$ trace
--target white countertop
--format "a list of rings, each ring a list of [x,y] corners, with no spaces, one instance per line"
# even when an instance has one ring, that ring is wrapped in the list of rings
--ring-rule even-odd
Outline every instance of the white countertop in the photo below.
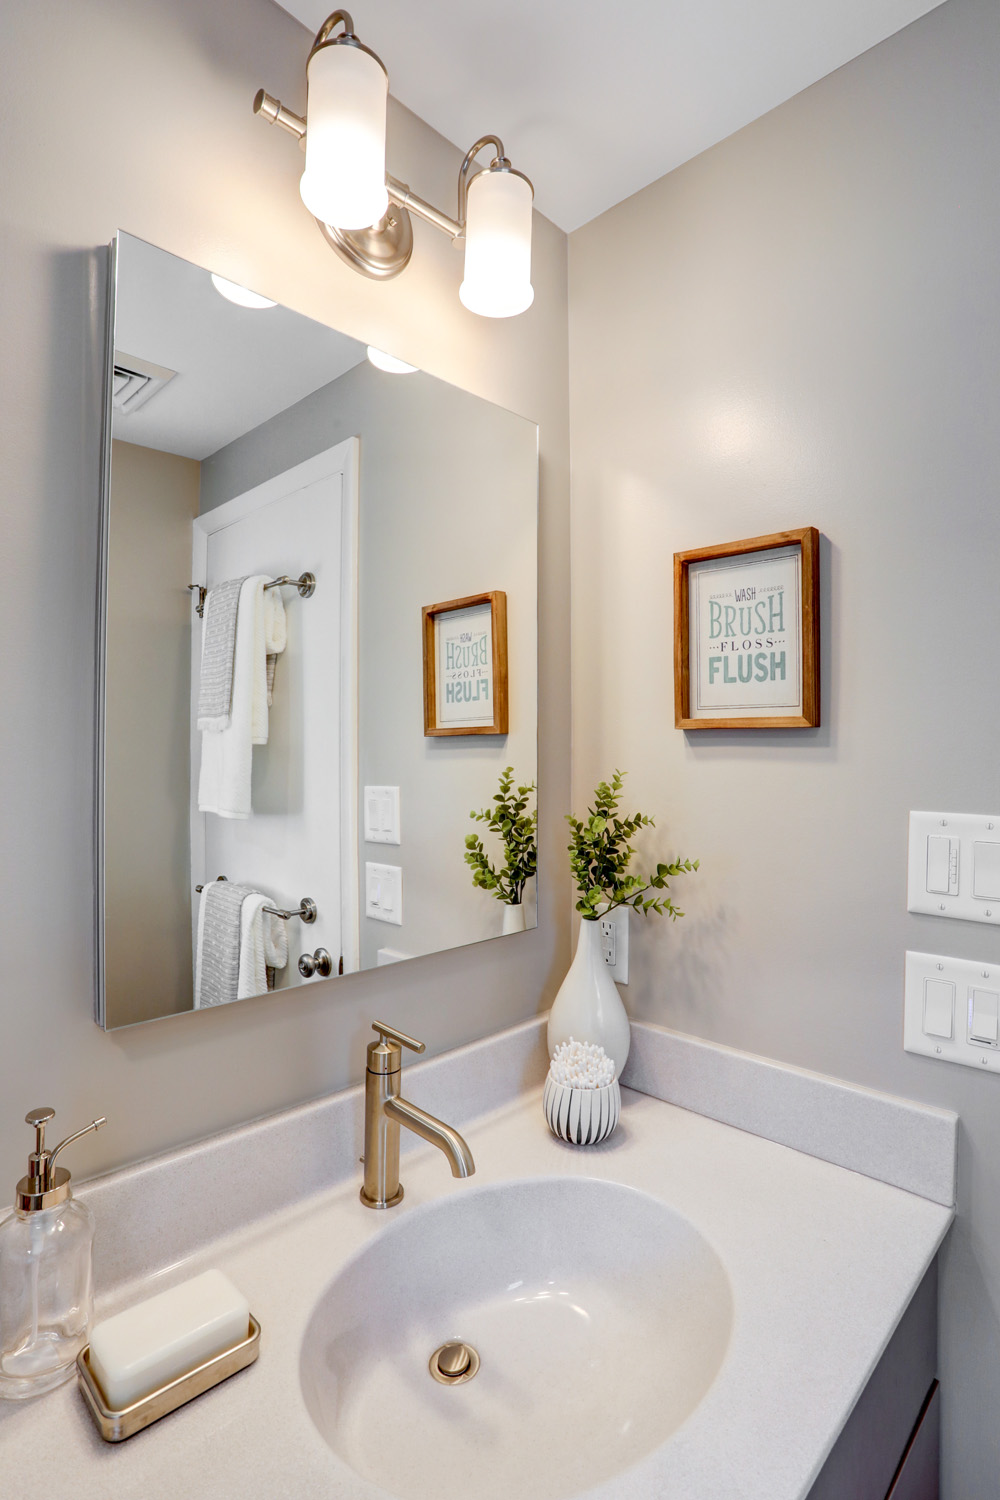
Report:
[[[0,1469],[5,1493],[15,1465],[17,1500],[279,1500],[382,1495],[330,1452],[310,1420],[299,1387],[302,1336],[318,1298],[348,1259],[392,1222],[436,1198],[515,1178],[589,1176],[617,1181],[661,1198],[696,1227],[718,1253],[730,1278],[735,1313],[731,1339],[721,1371],[702,1403],[667,1443],[625,1473],[587,1494],[620,1500],[803,1500],[952,1221],[950,1207],[626,1088],[619,1131],[602,1147],[576,1150],[555,1140],[544,1125],[538,1089],[465,1128],[478,1170],[470,1183],[451,1179],[441,1155],[429,1147],[403,1157],[404,1202],[387,1213],[372,1213],[359,1203],[355,1178],[218,1241],[155,1276],[120,1287],[100,1300],[100,1317],[210,1266],[220,1266],[245,1294],[262,1326],[261,1356],[255,1365],[121,1445],[104,1444],[92,1424],[74,1383],[24,1405],[0,1402]]]

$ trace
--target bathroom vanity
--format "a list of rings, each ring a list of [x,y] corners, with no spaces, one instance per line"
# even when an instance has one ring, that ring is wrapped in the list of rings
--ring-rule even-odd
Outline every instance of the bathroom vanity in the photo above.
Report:
[[[51,1500],[72,1472],[75,1496],[220,1497],[469,1497],[598,1495],[607,1499],[880,1500],[935,1496],[935,1257],[953,1217],[956,1116],[636,1024],[619,1128],[600,1148],[577,1150],[550,1136],[542,1115],[543,1021],[534,1022],[403,1071],[406,1096],[461,1128],[476,1159],[471,1181],[453,1179],[440,1153],[403,1137],[402,1203],[376,1214],[359,1202],[363,1093],[356,1088],[98,1180],[81,1189],[98,1219],[99,1317],[216,1265],[245,1293],[263,1332],[258,1363],[117,1448],[102,1443],[73,1384],[25,1406],[0,1410],[0,1465],[33,1451],[19,1478],[19,1500]],[[475,1377],[451,1390],[430,1377],[428,1358],[450,1338],[474,1345],[482,1363]]]

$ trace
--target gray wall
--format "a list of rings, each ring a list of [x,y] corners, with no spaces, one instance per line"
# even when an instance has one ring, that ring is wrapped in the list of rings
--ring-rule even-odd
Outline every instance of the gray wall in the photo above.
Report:
[[[59,0],[51,7],[5,6],[0,13],[4,140],[0,161],[5,299],[0,314],[5,440],[0,479],[10,618],[18,620],[18,646],[5,652],[0,777],[5,790],[0,905],[8,938],[0,1003],[0,1197],[8,1196],[24,1168],[27,1108],[52,1103],[67,1128],[105,1112],[110,1124],[68,1163],[82,1174],[136,1158],[358,1080],[373,1015],[422,1036],[434,1052],[526,1017],[550,997],[566,964],[566,890],[560,816],[568,800],[568,524],[565,236],[536,215],[534,249],[535,305],[523,317],[499,324],[470,315],[457,300],[462,261],[446,237],[417,223],[414,261],[401,279],[381,287],[354,274],[329,251],[297,197],[302,158],[291,138],[253,118],[250,101],[259,85],[302,109],[309,34],[269,0],[93,0],[85,6]],[[103,251],[119,226],[540,422],[542,435],[542,599],[548,646],[542,668],[542,776],[545,786],[541,928],[514,941],[467,949],[347,980],[314,983],[275,1003],[266,997],[104,1036],[92,1022],[93,625],[99,509]],[[452,204],[461,152],[393,105],[389,133],[389,169],[434,202]]]
[[[536,521],[536,428],[522,418],[421,372],[400,376],[380,371],[366,361],[213,455],[203,463],[202,508],[208,510],[354,434],[360,437],[359,616],[359,795],[366,784],[400,786],[402,844],[360,844],[361,967],[374,968],[380,946],[417,956],[498,935],[504,909],[491,896],[474,888],[463,855],[471,808],[490,804],[502,769],[512,763],[520,783],[536,781],[537,659]],[[495,588],[507,592],[510,710],[507,736],[424,737],[421,607]],[[403,923],[399,927],[364,916],[365,861],[399,865],[403,872]],[[499,848],[486,836],[495,860]],[[363,806],[357,823],[363,836]]]
[[[995,1079],[902,1053],[902,971],[906,947],[998,962],[1000,934],[985,927],[906,915],[905,872],[908,809],[998,811],[1000,711],[995,652],[1000,634],[997,402],[1000,298],[1000,10],[994,0],[951,0],[914,25],[570,237],[573,518],[574,802],[579,809],[596,780],[617,765],[629,769],[629,801],[660,818],[653,846],[702,857],[702,871],[681,885],[686,919],[634,928],[627,1002],[633,1013],[702,1036],[957,1110],[962,1118],[959,1220],[945,1252],[941,1288],[946,1500],[991,1500],[998,1492],[1000,1359],[1000,1088]],[[681,733],[673,727],[671,554],[675,551],[810,524],[822,530],[823,724],[817,731]]]
[[[189,820],[184,814],[190,801],[191,601],[187,592],[191,563],[191,524],[199,509],[200,465],[194,460],[116,440],[113,445],[108,558],[108,616],[106,684],[105,877],[107,906],[116,919],[107,924],[105,958],[107,995],[114,997],[113,1016],[138,1022],[192,1008]],[[150,569],[155,567],[157,587],[151,587]]]

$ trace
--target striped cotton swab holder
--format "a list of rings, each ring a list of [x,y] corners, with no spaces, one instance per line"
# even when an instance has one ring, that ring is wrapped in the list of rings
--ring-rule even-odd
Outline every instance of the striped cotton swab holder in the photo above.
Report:
[[[548,1126],[555,1136],[573,1145],[594,1145],[606,1140],[618,1125],[621,1107],[621,1095],[617,1077],[608,1085],[596,1088],[579,1088],[556,1082],[550,1075],[546,1080],[543,1093],[543,1109]]]

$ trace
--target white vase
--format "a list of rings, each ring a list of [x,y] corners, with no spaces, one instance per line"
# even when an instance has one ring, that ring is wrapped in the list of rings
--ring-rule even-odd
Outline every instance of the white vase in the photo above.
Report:
[[[523,904],[514,904],[504,903],[503,910],[501,936],[525,931],[525,916]]]
[[[571,1039],[601,1045],[614,1064],[616,1077],[620,1077],[629,1053],[630,1031],[628,1016],[602,953],[599,920],[581,920],[575,957],[553,1003],[548,1023],[547,1039],[550,1058],[558,1045]]]

